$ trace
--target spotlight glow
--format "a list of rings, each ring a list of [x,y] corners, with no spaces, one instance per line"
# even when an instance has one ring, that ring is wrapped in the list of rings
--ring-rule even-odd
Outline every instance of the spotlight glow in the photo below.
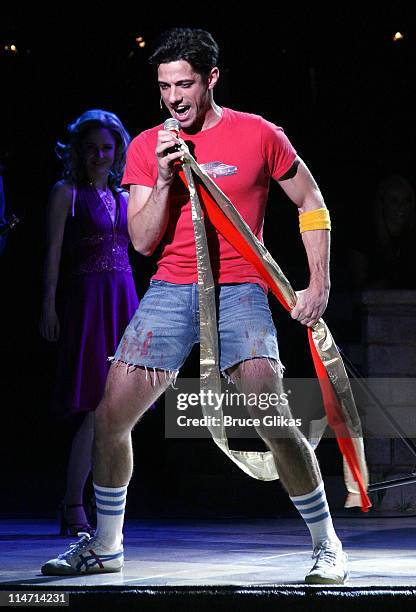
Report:
[[[18,50],[15,44],[11,43],[9,44],[5,44],[4,47],[3,46],[5,52],[9,54],[17,54],[18,52]]]
[[[135,39],[136,44],[141,48],[144,48],[146,44],[146,43],[143,37],[141,36],[137,36]]]

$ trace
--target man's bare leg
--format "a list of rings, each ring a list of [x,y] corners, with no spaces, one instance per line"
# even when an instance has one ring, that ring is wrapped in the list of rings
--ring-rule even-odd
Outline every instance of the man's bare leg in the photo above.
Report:
[[[45,563],[42,567],[42,573],[46,575],[72,575],[84,572],[92,573],[117,572],[123,568],[123,557],[122,534],[127,488],[133,469],[133,455],[131,441],[131,432],[138,420],[171,383],[173,373],[155,370],[147,371],[142,367],[131,368],[120,362],[116,362],[111,367],[108,375],[104,396],[95,413],[95,431],[93,461],[94,488],[97,505],[97,531],[92,540],[84,537],[75,545],[62,555]]]
[[[282,430],[279,437],[273,437],[264,426],[256,429],[272,452],[280,478],[292,501],[304,520],[311,534],[314,550],[315,564],[304,580],[309,583],[322,584],[343,584],[347,577],[347,557],[342,550],[342,546],[335,532],[328,506],[319,466],[314,452],[300,430],[295,427],[287,427]],[[283,389],[281,379],[278,374],[277,364],[272,368],[268,359],[258,358],[239,363],[227,371],[231,378],[237,385],[239,391],[245,393],[281,393]],[[247,406],[251,415],[259,417],[261,412],[258,408]],[[279,406],[279,413],[286,417],[291,418],[290,410]]]
[[[301,431],[295,427],[280,428],[281,437],[268,437],[267,427],[258,429],[259,434],[273,453],[280,480],[290,496],[300,496],[312,491],[318,486],[322,479],[317,459],[313,450]],[[228,374],[239,390],[247,395],[252,392],[258,395],[262,393],[279,393],[283,391],[282,381],[277,372],[277,367],[272,368],[267,358],[257,358],[244,361],[229,369]],[[287,417],[291,416],[289,409],[279,408],[279,413]],[[248,406],[248,410],[257,418],[261,411],[255,410]]]
[[[104,396],[96,411],[93,463],[93,475],[97,509],[97,523],[96,538],[107,550],[120,550],[122,545],[122,534],[128,484],[133,470],[133,457],[131,433],[136,423],[157,398],[164,392],[172,378],[167,372],[158,370],[147,371],[143,367],[129,368],[124,364],[119,362],[112,365],[107,380]]]
[[[131,431],[139,419],[170,384],[173,373],[155,370],[147,371],[140,367],[132,368],[120,363],[113,363],[108,374],[104,396],[95,413],[95,432],[93,462],[94,487],[97,505],[97,531],[92,540],[83,537],[65,553],[43,565],[41,570],[44,575],[72,575],[84,572],[92,573],[113,572],[121,571],[123,564],[122,533],[127,486],[132,474],[133,458],[131,439]]]
[[[118,487],[127,485],[131,477],[133,468],[133,457],[131,439],[131,433],[136,423],[169,385],[172,378],[170,374],[162,370],[148,371],[141,367],[127,369],[126,365],[122,363],[114,363],[110,369],[103,398],[95,413],[95,434],[93,454],[93,477],[96,484],[106,487]]]

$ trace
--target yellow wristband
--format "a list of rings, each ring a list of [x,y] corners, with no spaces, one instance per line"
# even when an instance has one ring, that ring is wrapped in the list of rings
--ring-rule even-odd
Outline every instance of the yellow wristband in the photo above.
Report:
[[[300,232],[322,229],[331,230],[331,223],[328,208],[319,208],[313,210],[304,212],[299,214],[299,222]]]

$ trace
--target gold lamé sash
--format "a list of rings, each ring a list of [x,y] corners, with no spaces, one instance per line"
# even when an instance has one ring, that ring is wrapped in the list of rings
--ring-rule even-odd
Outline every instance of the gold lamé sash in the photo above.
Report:
[[[182,166],[179,175],[189,189],[196,246],[198,277],[200,320],[200,367],[201,391],[221,393],[218,351],[218,339],[215,300],[215,287],[210,262],[203,214],[200,199],[204,205],[204,213],[223,236],[249,261],[255,266],[284,307],[291,310],[296,303],[296,294],[288,281],[265,247],[256,237],[230,201],[203,169],[198,165],[185,144],[181,141],[183,151]],[[368,475],[360,421],[343,362],[329,330],[321,318],[312,329],[308,329],[311,351],[320,384],[327,416],[319,421],[312,422],[309,439],[315,447],[323,434],[328,422],[335,432],[344,460],[344,478],[348,493],[345,507],[361,505],[364,511],[372,505],[367,497]],[[279,478],[271,452],[236,451],[229,448],[221,407],[210,406],[208,401],[202,404],[202,411],[207,420],[212,438],[221,450],[246,473],[260,480],[273,480]]]

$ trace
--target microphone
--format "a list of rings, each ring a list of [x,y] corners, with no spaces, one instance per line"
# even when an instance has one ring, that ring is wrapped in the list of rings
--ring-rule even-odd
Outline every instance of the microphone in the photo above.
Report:
[[[176,119],[172,117],[171,117],[167,119],[166,119],[163,125],[163,129],[169,131],[173,131],[177,133],[176,135],[178,135],[181,127],[180,122]]]
[[[176,119],[172,117],[166,119],[163,125],[163,129],[168,131],[172,131],[176,137],[179,137],[180,126],[181,128],[180,122]],[[166,150],[165,155],[176,152],[181,150],[180,144],[177,144],[172,147]]]

